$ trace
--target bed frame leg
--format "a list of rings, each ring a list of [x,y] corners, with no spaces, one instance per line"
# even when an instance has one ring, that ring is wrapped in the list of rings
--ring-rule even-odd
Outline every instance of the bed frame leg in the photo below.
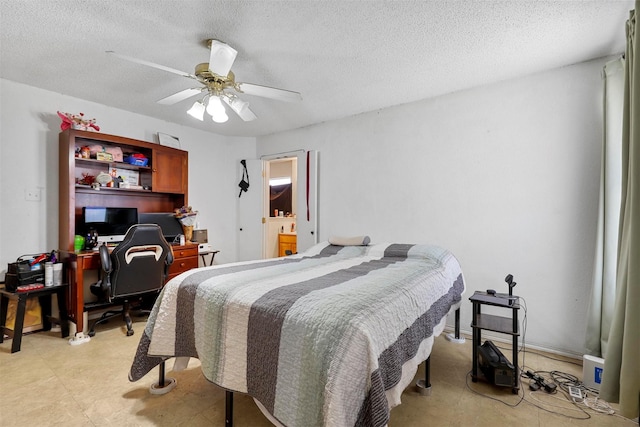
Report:
[[[464,337],[460,337],[460,308],[458,308],[455,312],[455,325],[454,334],[448,334],[446,335],[446,339],[451,342],[461,344],[465,343],[465,339]]]
[[[430,396],[431,394],[430,371],[430,355],[425,361],[425,380],[419,380],[415,383],[420,394],[426,396]]]
[[[168,381],[165,377],[165,360],[159,366],[159,378],[158,382],[151,385],[150,388],[150,393],[158,395],[167,393],[173,389],[176,386],[177,382],[174,378],[169,378]]]
[[[225,427],[233,427],[233,392],[229,391],[225,391]]]

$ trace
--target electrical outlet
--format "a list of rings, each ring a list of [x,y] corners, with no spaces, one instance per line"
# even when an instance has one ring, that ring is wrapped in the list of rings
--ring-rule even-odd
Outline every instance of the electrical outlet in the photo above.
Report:
[[[37,201],[37,202],[41,201],[41,191],[40,189],[36,187],[31,187],[33,188],[29,188],[25,189],[25,200],[28,201]]]

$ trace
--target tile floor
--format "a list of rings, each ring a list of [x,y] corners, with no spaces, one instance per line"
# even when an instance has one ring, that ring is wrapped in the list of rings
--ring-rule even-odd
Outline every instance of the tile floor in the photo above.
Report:
[[[185,371],[170,372],[172,363],[167,364],[168,376],[178,379],[177,388],[165,395],[151,395],[148,388],[157,378],[157,369],[138,382],[130,383],[127,376],[145,320],[135,321],[135,336],[126,337],[120,323],[115,320],[98,328],[96,336],[84,345],[72,346],[56,332],[39,332],[23,336],[21,352],[10,354],[10,338],[0,345],[0,426],[19,426],[224,426],[224,392],[203,377],[197,360],[192,360]],[[468,337],[464,344],[452,344],[441,336],[436,340],[432,357],[432,396],[420,396],[411,385],[404,391],[402,404],[392,410],[390,427],[455,426],[501,426],[506,425],[529,426],[638,426],[636,422],[613,415],[604,415],[588,409],[579,409],[560,394],[550,395],[542,391],[530,392],[526,383],[519,395],[512,394],[510,388],[495,387],[482,382],[472,383],[468,374],[471,368],[471,341]],[[257,408],[252,399],[246,396],[236,395],[234,417],[235,427],[258,427],[271,425]],[[525,356],[526,368],[542,371],[562,371],[581,377],[581,367],[575,364],[549,359],[528,351]],[[424,375],[422,366],[416,377],[421,379]]]

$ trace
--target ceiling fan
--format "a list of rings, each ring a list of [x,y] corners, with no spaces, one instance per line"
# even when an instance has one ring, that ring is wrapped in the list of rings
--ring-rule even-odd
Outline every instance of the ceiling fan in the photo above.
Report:
[[[249,103],[239,98],[238,94],[246,94],[290,102],[297,102],[302,100],[301,94],[297,92],[260,85],[235,81],[235,76],[231,69],[237,55],[237,51],[223,42],[213,39],[205,40],[210,52],[209,62],[196,65],[194,74],[185,72],[158,64],[109,51],[107,53],[122,59],[172,73],[195,80],[200,83],[200,87],[186,89],[161,99],[157,103],[165,105],[172,105],[199,94],[204,94],[203,98],[196,101],[187,113],[202,122],[205,111],[210,114],[214,122],[223,123],[228,120],[223,102],[227,104],[243,121],[254,121],[257,117],[249,107]]]

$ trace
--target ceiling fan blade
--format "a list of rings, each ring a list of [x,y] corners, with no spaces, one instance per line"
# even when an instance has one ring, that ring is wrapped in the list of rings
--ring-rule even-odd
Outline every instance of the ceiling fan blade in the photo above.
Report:
[[[257,116],[250,110],[248,102],[240,100],[240,99],[234,96],[225,95],[222,98],[226,104],[230,106],[239,117],[244,121],[252,121],[257,119]]]
[[[198,80],[196,76],[189,73],[158,64],[125,55],[119,54],[113,51],[106,51],[106,53],[110,54],[119,58],[132,62],[147,66],[165,71],[185,77],[186,77]]]
[[[164,98],[157,101],[158,104],[168,105],[172,105],[191,97],[201,93],[205,88],[200,89],[190,88],[191,89],[186,89]]]
[[[226,77],[229,73],[237,55],[237,51],[228,45],[217,40],[210,40],[210,48],[209,71],[219,76]]]
[[[257,96],[264,97],[287,102],[298,102],[302,100],[302,97],[300,93],[292,91],[265,86],[249,83],[238,83],[240,90],[244,93]]]
[[[243,109],[240,111],[236,112],[241,119],[246,122],[255,120],[258,118],[257,117],[253,111],[247,106],[247,107]]]

